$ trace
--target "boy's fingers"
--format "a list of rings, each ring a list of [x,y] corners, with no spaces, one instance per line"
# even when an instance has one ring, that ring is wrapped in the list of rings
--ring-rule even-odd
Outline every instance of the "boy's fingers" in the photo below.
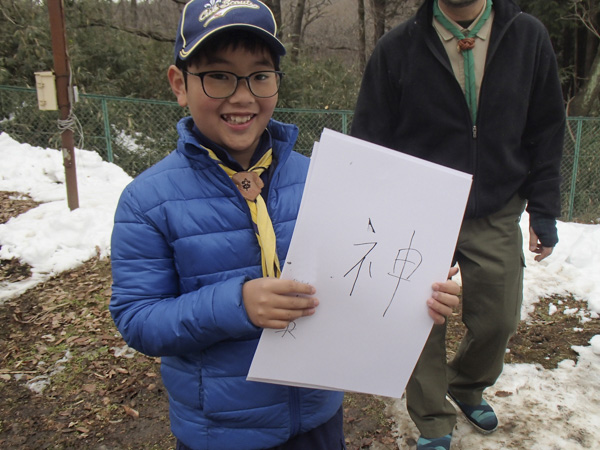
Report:
[[[269,319],[264,327],[267,328],[273,328],[280,329],[285,328],[292,322],[302,317],[312,315],[316,312],[314,308],[308,308],[310,309],[290,310],[280,310],[274,311],[273,316]]]
[[[284,280],[277,278],[273,278],[263,277],[246,282],[245,285],[252,285],[256,291],[264,293],[271,293],[283,295],[297,294],[308,295],[313,295],[317,290],[309,284],[300,282],[295,280]]]
[[[285,314],[285,319],[289,322],[291,322],[301,317],[307,316],[311,315],[315,313],[315,308],[304,308],[306,309],[290,310],[286,310]]]
[[[430,298],[427,303],[429,307],[429,312],[430,316],[434,319],[435,323],[438,324],[444,323],[445,319],[444,317],[450,315],[452,312],[452,308]]]
[[[273,278],[261,278],[245,282],[243,289],[243,298],[251,322],[260,327],[281,329],[286,327],[289,323],[301,317],[315,314],[315,309],[320,301],[312,296],[316,291],[314,287],[308,284],[292,280],[284,280]]]
[[[306,295],[313,295],[316,291],[312,285],[294,280],[281,280],[285,282],[282,285],[282,289],[279,293],[294,293]]]
[[[459,303],[459,298],[455,295],[442,292],[433,292],[432,297],[438,302],[434,302],[450,308],[456,307]]]
[[[430,313],[430,315],[434,321],[435,324],[437,325],[441,325],[445,323],[446,319],[443,315],[433,312],[434,313]]]
[[[448,275],[448,279],[450,279],[455,275],[457,274],[459,270],[457,266],[454,266],[450,268]]]
[[[434,292],[440,292],[447,293],[453,295],[458,295],[460,292],[460,286],[455,282],[450,280],[442,283],[438,282],[433,285]]]
[[[428,301],[428,306],[429,306],[428,310],[429,316],[433,319],[435,324],[439,325],[444,323],[446,319],[445,318],[446,315],[437,310],[440,306],[440,304],[430,299],[430,301]]]
[[[291,322],[285,321],[275,320],[277,321],[272,321],[266,324],[267,325],[262,328],[280,329],[284,329],[288,327],[290,323]]]
[[[310,308],[315,308],[319,303],[319,299],[312,297],[303,297],[286,297],[285,304],[281,307],[285,309],[300,310]]]

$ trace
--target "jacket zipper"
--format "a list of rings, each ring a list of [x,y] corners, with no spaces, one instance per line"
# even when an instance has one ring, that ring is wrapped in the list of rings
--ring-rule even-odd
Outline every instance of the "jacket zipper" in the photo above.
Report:
[[[472,144],[473,149],[471,154],[472,154],[473,173],[477,172],[476,171],[478,155],[477,149],[478,145],[477,140],[478,136],[478,132],[477,125],[473,124],[471,129],[472,135]],[[473,181],[473,183],[471,188],[472,190],[471,194],[473,199],[472,207],[470,209],[467,205],[467,211],[474,215],[478,208],[477,203],[477,187]]]
[[[294,436],[299,433],[300,427],[299,400],[299,390],[293,387],[289,387],[290,403],[289,410],[290,408],[290,438]]]

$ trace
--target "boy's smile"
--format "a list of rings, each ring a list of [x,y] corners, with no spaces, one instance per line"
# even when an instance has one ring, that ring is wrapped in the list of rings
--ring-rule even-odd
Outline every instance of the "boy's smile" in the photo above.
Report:
[[[237,89],[230,97],[219,99],[208,97],[204,91],[200,77],[187,74],[187,88],[186,88],[182,72],[174,66],[170,66],[168,75],[179,104],[188,107],[198,129],[209,139],[224,148],[243,168],[248,168],[250,160],[272,115],[279,95],[267,98],[258,98],[250,92],[247,80],[242,79],[238,80]],[[241,76],[246,76],[258,71],[272,71],[275,67],[272,58],[267,50],[252,52],[240,47],[234,49],[230,47],[219,53],[218,58],[200,62],[189,67],[187,72],[225,71]]]

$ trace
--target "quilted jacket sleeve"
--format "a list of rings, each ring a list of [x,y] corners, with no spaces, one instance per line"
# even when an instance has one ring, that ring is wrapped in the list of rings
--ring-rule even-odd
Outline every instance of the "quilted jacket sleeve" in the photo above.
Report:
[[[128,345],[150,356],[190,356],[222,340],[256,336],[260,331],[249,320],[242,302],[241,288],[245,280],[245,276],[237,276],[185,293],[180,293],[178,273],[176,269],[173,249],[163,234],[141,210],[130,189],[125,189],[118,204],[112,238],[111,258],[113,275],[113,290],[110,306],[110,311],[118,328]]]

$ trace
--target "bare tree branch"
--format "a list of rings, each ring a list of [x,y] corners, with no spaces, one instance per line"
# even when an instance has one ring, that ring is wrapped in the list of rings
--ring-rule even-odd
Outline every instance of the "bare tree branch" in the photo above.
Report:
[[[102,20],[95,20],[87,24],[80,27],[80,28],[93,27],[102,27],[116,30],[124,32],[138,36],[148,38],[160,42],[170,42],[172,43],[176,40],[171,36],[167,36],[161,33],[155,32],[151,30],[143,30],[131,27],[123,26],[119,26],[106,22]]]
[[[584,2],[583,0],[572,0],[574,14],[568,17],[579,21],[593,34],[600,39],[600,33],[597,28],[595,22],[595,18],[598,13],[598,6],[593,4],[589,0]]]

